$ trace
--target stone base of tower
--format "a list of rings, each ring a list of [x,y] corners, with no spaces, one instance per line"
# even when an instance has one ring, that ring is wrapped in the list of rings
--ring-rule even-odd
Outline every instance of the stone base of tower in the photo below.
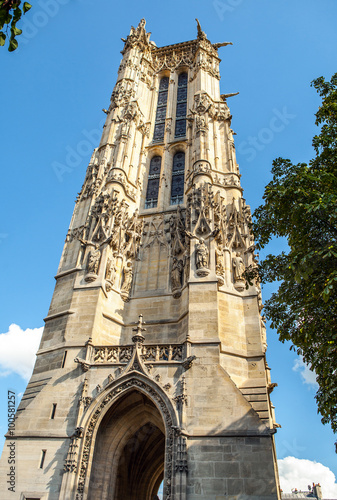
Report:
[[[223,500],[227,499],[236,500],[256,500],[260,499],[273,500],[278,498],[278,489],[275,478],[273,459],[273,445],[270,436],[258,437],[241,436],[215,437],[206,436],[204,437],[189,438],[188,442],[189,458],[189,470],[187,482],[186,499],[191,500],[205,499],[210,500]]]
[[[9,491],[5,483],[8,466],[5,446],[1,463],[2,481],[1,488],[3,500],[153,500],[162,481],[164,485],[164,499],[171,500],[275,500],[279,498],[273,438],[274,430],[269,427],[267,420],[261,418],[220,364],[221,354],[218,343],[213,340],[175,344],[148,344],[140,322],[129,336],[133,336],[131,344],[116,346],[96,346],[89,342],[81,351],[69,349],[71,358],[65,368],[49,370],[33,375],[18,412],[15,442],[17,457],[15,492]],[[79,353],[86,359],[86,365],[77,357],[78,368],[72,370],[74,355]],[[54,419],[50,420],[50,411],[55,400],[59,402]],[[40,462],[45,452],[44,463]]]

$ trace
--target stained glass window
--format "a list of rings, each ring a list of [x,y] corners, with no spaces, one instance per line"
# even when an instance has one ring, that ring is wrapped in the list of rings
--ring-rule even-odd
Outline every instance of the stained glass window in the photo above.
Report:
[[[145,204],[145,208],[153,208],[157,206],[159,189],[160,178],[161,166],[161,156],[156,156],[151,159],[148,180],[146,198]]]
[[[173,162],[172,174],[171,193],[170,205],[182,204],[184,197],[184,182],[185,160],[185,153],[179,152],[174,155]]]
[[[187,91],[188,77],[187,73],[181,73],[178,78],[177,103],[176,113],[175,136],[176,138],[181,137],[186,137],[186,122],[187,100]]]
[[[161,142],[164,138],[165,128],[165,123],[167,104],[168,93],[169,81],[169,77],[163,77],[160,82],[158,98],[156,115],[153,141],[157,142]]]

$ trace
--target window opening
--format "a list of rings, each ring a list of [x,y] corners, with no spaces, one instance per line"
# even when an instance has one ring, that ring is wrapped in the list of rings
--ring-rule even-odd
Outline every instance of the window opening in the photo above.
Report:
[[[64,368],[66,360],[67,355],[67,351],[65,351],[63,357],[62,361],[61,368]]]
[[[173,161],[172,176],[171,191],[171,195],[170,204],[172,205],[179,204],[183,204],[184,194],[184,182],[185,160],[185,153],[179,152],[174,155]]]
[[[166,114],[167,106],[169,79],[168,77],[163,77],[160,82],[156,114],[154,131],[153,142],[162,142],[164,139]]]
[[[55,417],[56,409],[57,405],[58,404],[54,403],[52,405],[52,410],[51,414],[50,419],[54,419]]]
[[[43,468],[45,459],[46,453],[47,450],[42,450],[40,464],[39,468],[41,469]]]
[[[187,91],[188,77],[187,73],[183,73],[179,75],[178,79],[177,100],[176,113],[175,136],[177,138],[186,136],[186,123],[187,101]]]
[[[146,198],[145,204],[145,208],[153,208],[157,206],[158,201],[159,185],[160,181],[161,163],[162,158],[160,156],[156,156],[151,159],[148,180]]]

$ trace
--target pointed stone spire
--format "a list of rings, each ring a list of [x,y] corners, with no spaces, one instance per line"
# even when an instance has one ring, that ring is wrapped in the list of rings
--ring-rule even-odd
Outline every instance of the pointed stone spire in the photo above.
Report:
[[[137,327],[131,330],[137,333],[132,337],[132,341],[135,343],[139,343],[141,344],[144,342],[145,338],[142,334],[143,331],[146,331],[146,328],[143,327],[143,316],[141,313],[139,316],[139,320],[137,324]]]
[[[201,28],[201,26],[199,21],[196,17],[197,27],[197,39],[200,40],[205,40],[207,39],[207,35],[206,34]]]

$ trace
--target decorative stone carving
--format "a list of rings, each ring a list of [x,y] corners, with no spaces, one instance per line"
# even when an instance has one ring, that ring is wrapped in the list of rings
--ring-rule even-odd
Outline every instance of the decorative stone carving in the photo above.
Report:
[[[194,355],[192,355],[187,358],[187,359],[183,361],[182,365],[183,367],[186,371],[191,368],[193,363],[196,358],[196,356]]]
[[[218,281],[219,286],[222,286],[224,283],[224,275],[225,271],[224,266],[224,254],[223,249],[221,244],[217,245],[216,245],[215,249],[216,265],[216,273]]]
[[[100,260],[101,256],[101,252],[99,249],[99,245],[95,244],[91,250],[89,251],[87,269],[87,274],[85,277],[85,281],[93,281],[97,276]]]
[[[170,71],[174,71],[181,66],[189,66],[192,62],[194,58],[195,44],[191,43],[178,46],[173,52],[166,48],[159,48],[152,51],[153,62],[153,66],[157,73],[165,69],[169,69]]]
[[[148,362],[163,361],[182,361],[183,357],[183,345],[167,345],[160,345],[148,346],[144,345],[142,351],[142,356],[144,360]]]
[[[123,282],[121,290],[121,296],[124,301],[128,301],[131,289],[133,277],[133,267],[132,263],[129,259],[125,265],[123,269]]]
[[[74,362],[80,364],[82,368],[83,371],[85,372],[89,370],[91,365],[87,361],[82,359],[78,357],[77,356],[74,360]]]
[[[177,447],[177,457],[175,467],[176,472],[183,473],[188,473],[187,454],[186,441],[186,437],[180,435],[178,438]]]
[[[109,292],[112,288],[114,284],[117,269],[116,268],[115,263],[115,259],[112,255],[111,257],[107,259],[106,269],[105,274],[106,283],[105,284],[106,291]]]
[[[138,212],[138,208],[132,216],[128,221],[126,225],[125,234],[125,243],[122,252],[127,259],[137,259],[140,246],[140,242],[143,231],[144,225],[144,219],[139,219]]]
[[[89,379],[85,378],[83,383],[81,395],[79,399],[79,406],[83,408],[83,412],[85,412],[88,406],[91,404],[92,398],[87,395],[88,387],[88,380]]]
[[[159,408],[163,417],[167,431],[166,439],[167,437],[166,473],[167,481],[164,487],[165,495],[166,500],[172,499],[172,476],[173,448],[175,436],[172,427],[175,423],[172,420],[171,413],[161,395],[157,392],[149,385],[133,376],[132,378],[118,385],[118,383],[115,385],[98,406],[92,416],[86,428],[83,445],[81,452],[81,461],[79,467],[79,471],[77,485],[77,493],[76,497],[80,500],[83,498],[84,487],[88,469],[89,459],[92,455],[94,450],[93,441],[93,435],[99,418],[106,405],[110,405],[115,399],[122,396],[124,392],[134,388],[142,391],[151,399],[155,401]]]
[[[178,259],[175,257],[173,257],[173,262],[171,272],[171,285],[173,297],[176,298],[180,297],[181,294],[182,282],[184,266],[183,261],[182,259]]]
[[[158,243],[159,245],[167,247],[168,245],[166,240],[164,236],[164,220],[163,216],[159,216],[151,219],[151,221],[145,223],[143,232],[145,239],[143,246],[146,248]]]
[[[78,440],[79,442],[79,436],[75,436],[71,438],[71,441],[65,462],[63,470],[64,473],[75,473],[77,472],[78,450],[79,445]]]
[[[136,93],[135,89],[131,87],[131,82],[127,82],[123,81],[124,82],[118,82],[115,87],[114,91],[112,92],[111,99],[111,108],[119,107],[120,106],[124,105],[128,102],[133,98],[134,98]]]
[[[196,266],[198,271],[196,272],[201,276],[206,275],[209,273],[204,274],[203,270],[204,271],[208,270],[209,251],[207,247],[203,238],[200,238],[196,244],[195,248],[195,252]]]
[[[136,29],[132,26],[129,34],[126,39],[121,38],[125,44],[122,53],[123,54],[128,50],[137,46],[145,52],[149,51],[150,45],[150,37],[151,33],[146,33],[145,28],[146,23],[145,19],[141,19],[140,23]]]
[[[148,124],[146,124],[142,121],[141,120],[137,128],[141,133],[143,135],[148,138],[149,138],[150,134],[150,125]]]
[[[66,236],[65,242],[71,242],[75,239],[79,239],[83,237],[83,233],[85,232],[86,228],[85,224],[80,226],[69,230]]]
[[[197,271],[196,272],[198,276],[203,277],[207,276],[210,272],[209,265],[209,250],[205,242],[211,237],[216,235],[217,231],[211,233],[205,238],[199,237],[185,230],[185,234],[192,239],[197,239],[197,243],[195,245],[195,263]]]
[[[178,394],[174,399],[175,402],[176,400],[178,410],[181,411],[183,405],[187,403],[186,386],[186,382],[185,375],[183,375],[181,380],[180,383],[180,394]]]
[[[241,291],[244,289],[245,285],[245,280],[243,276],[243,274],[245,270],[245,265],[240,253],[237,252],[235,256],[235,257],[232,258],[233,269],[235,288]]]

